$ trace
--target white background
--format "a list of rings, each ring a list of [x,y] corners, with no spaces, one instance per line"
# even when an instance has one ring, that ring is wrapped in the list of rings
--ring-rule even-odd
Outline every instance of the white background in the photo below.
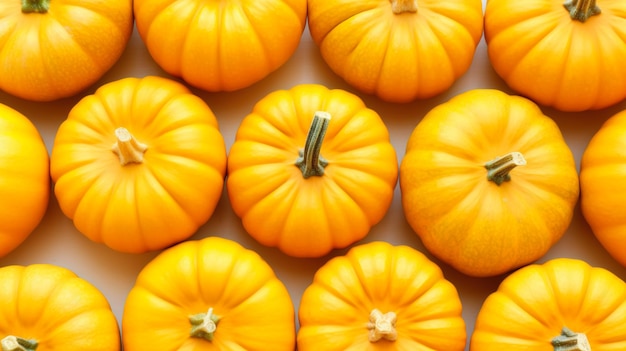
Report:
[[[106,295],[120,323],[126,297],[142,267],[159,253],[125,254],[116,252],[100,244],[91,242],[75,230],[71,221],[62,214],[53,195],[47,213],[39,226],[21,246],[0,260],[0,266],[15,264],[50,263],[68,268],[93,284]],[[229,149],[239,124],[255,103],[270,92],[279,89],[288,89],[299,83],[319,83],[331,87],[356,92],[331,72],[323,61],[306,28],[299,47],[288,62],[277,71],[253,86],[233,93],[209,93],[192,89],[205,100],[218,118],[220,128]],[[390,131],[393,144],[401,161],[409,135],[425,113],[435,106],[464,91],[475,88],[495,88],[511,93],[490,67],[483,38],[478,47],[470,70],[447,92],[431,99],[405,104],[384,103],[376,98],[359,94],[368,106],[380,114]],[[104,83],[131,76],[159,75],[169,77],[152,60],[139,36],[134,32],[126,50],[118,63],[94,86],[74,97],[48,103],[39,103],[21,100],[0,92],[0,101],[26,115],[36,124],[50,152],[57,128],[81,97],[90,93]],[[333,251],[331,255],[317,259],[297,259],[286,256],[276,249],[263,247],[254,241],[243,229],[239,220],[232,211],[225,191],[214,215],[191,239],[215,236],[230,238],[261,254],[288,288],[297,310],[302,292],[311,281],[314,272],[332,256],[344,254],[346,249]],[[608,268],[622,279],[626,279],[626,270],[610,257],[596,240],[577,207],[575,216],[567,233],[539,262],[558,257],[569,257],[583,259],[592,265]],[[564,113],[542,107],[545,114],[553,118],[558,124],[579,165],[581,156],[589,140],[607,118],[626,107],[625,102],[604,110],[584,113]],[[457,286],[464,308],[463,316],[467,324],[469,339],[477,312],[486,296],[495,290],[504,276],[488,278],[469,278],[435,260],[442,268],[446,277]],[[383,240],[396,244],[407,244],[425,253],[423,246],[405,221],[400,200],[400,188],[396,187],[394,200],[386,216],[361,243],[377,240]]]

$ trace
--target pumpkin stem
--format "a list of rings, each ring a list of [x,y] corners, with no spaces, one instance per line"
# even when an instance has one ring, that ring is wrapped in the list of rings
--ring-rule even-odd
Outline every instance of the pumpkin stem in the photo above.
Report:
[[[597,5],[595,0],[569,0],[564,3],[564,7],[570,12],[570,16],[573,20],[577,20],[581,22],[584,22],[592,16],[597,15],[601,13],[601,9]]]
[[[393,14],[400,14],[408,12],[414,13],[417,12],[418,8],[417,0],[390,0]]]
[[[47,13],[49,9],[49,4],[50,0],[22,0],[21,4],[22,4],[21,8],[23,13]]]
[[[591,347],[587,338],[584,333],[576,333],[572,331],[566,327],[564,327],[560,335],[552,339],[551,343],[554,348],[554,351],[591,351]]]
[[[25,339],[11,335],[9,335],[0,340],[0,346],[2,351],[35,351],[38,345],[38,341]]]
[[[388,312],[383,314],[379,309],[375,309],[371,311],[367,325],[367,329],[369,330],[368,340],[373,343],[383,339],[390,341],[395,341],[398,335],[395,326],[397,318],[396,314],[393,312]]]
[[[321,147],[329,123],[331,118],[330,113],[319,111],[315,113],[313,120],[309,129],[304,149],[300,154],[295,164],[301,171],[304,178],[306,179],[312,176],[322,176],[324,173],[324,169],[328,162],[320,156]]]
[[[192,327],[190,333],[191,337],[202,338],[208,341],[212,341],[214,337],[214,334],[217,328],[217,325],[221,317],[217,315],[213,314],[213,309],[211,306],[206,313],[201,313],[188,317]]]
[[[126,128],[120,127],[115,130],[115,135],[117,139],[112,148],[113,152],[118,155],[122,166],[132,162],[137,163],[141,163],[143,160],[144,154],[147,149],[147,146],[137,141],[133,136]]]
[[[488,162],[484,165],[488,172],[487,175],[488,180],[492,181],[499,185],[506,181],[510,181],[510,171],[517,166],[526,165],[526,161],[522,154],[518,152],[511,152],[511,153],[498,157],[493,160]]]

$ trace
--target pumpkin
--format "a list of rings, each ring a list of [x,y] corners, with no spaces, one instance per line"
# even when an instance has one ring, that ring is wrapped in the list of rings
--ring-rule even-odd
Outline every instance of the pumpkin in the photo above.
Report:
[[[482,0],[308,0],[308,23],[311,36],[319,48],[322,58],[333,72],[362,93],[372,94],[385,101],[399,103],[432,97],[445,91],[469,69],[477,46],[482,36],[483,26]]]
[[[71,350],[94,351],[113,351],[120,350],[120,336],[117,321],[106,298],[97,288],[68,269],[50,264],[35,264],[26,266],[13,265],[0,268],[0,351],[67,351]]]
[[[623,327],[626,320],[626,283],[605,268],[591,266],[583,260],[570,258],[555,258],[541,264],[533,264],[522,268],[512,273],[502,281],[498,289],[486,298],[477,315],[475,325],[470,342],[470,351],[499,351],[503,350],[518,351],[526,350],[541,351],[605,351],[624,350],[626,346],[626,333]]]
[[[320,257],[334,249],[346,247],[366,236],[370,229],[384,217],[391,203],[397,179],[398,166],[395,150],[390,142],[388,130],[378,114],[366,106],[358,96],[341,89],[330,89],[318,84],[301,84],[286,90],[277,90],[261,98],[240,124],[228,157],[227,191],[234,212],[241,218],[245,230],[261,244],[278,248],[288,255],[296,257]]]
[[[4,256],[15,249],[32,233],[42,220],[47,209],[50,193],[49,158],[47,149],[39,132],[31,121],[27,117],[10,107],[0,104],[0,167],[0,198],[4,199],[0,204],[0,256]]]
[[[138,32],[155,62],[164,70],[170,74],[183,79],[192,86],[208,91],[233,91],[247,87],[261,80],[280,67],[292,56],[299,44],[306,22],[306,0],[264,0],[218,1],[192,0],[188,1],[166,0],[134,0],[134,11]]]
[[[270,266],[255,252],[229,239],[218,237],[207,237],[199,240],[190,240],[176,245],[160,253],[141,270],[134,285],[128,295],[122,317],[123,343],[125,351],[162,350],[217,350],[221,351],[250,350],[293,351],[295,344],[295,310],[287,289],[276,276]]]
[[[133,27],[132,0],[86,1],[60,0],[25,0],[23,1],[1,1],[0,9],[0,89],[20,98],[37,101],[49,101],[72,96],[92,85],[98,80],[118,61],[130,39]]]
[[[421,350],[460,351],[465,350],[466,338],[465,324],[461,314],[462,305],[456,289],[452,283],[445,279],[440,268],[422,253],[405,245],[393,245],[380,240],[352,247],[346,255],[333,257],[315,273],[312,283],[304,290],[298,312],[300,327],[297,336],[298,351],[324,350],[329,351]]]
[[[510,95],[494,89],[474,89],[460,94],[430,110],[416,126],[408,140],[405,155],[400,166],[400,185],[403,209],[408,223],[418,235],[426,248],[436,257],[466,275],[483,277],[501,274],[540,258],[559,240],[570,224],[579,193],[578,176],[574,158],[556,123],[542,112],[535,103],[523,97]]]
[[[540,0],[527,1],[507,0],[488,0],[485,11],[485,35],[489,58],[495,71],[510,88],[540,104],[564,111],[580,111],[600,109],[610,106],[626,98],[626,68],[623,64],[626,60],[626,2],[619,0]]]
[[[594,235],[613,258],[626,267],[626,253],[623,245],[626,238],[626,215],[623,210],[626,205],[626,174],[623,169],[626,164],[626,156],[624,152],[626,145],[624,138],[626,134],[626,110],[618,113],[609,118],[593,136],[586,147],[581,158],[580,174],[581,196],[581,210]]]
[[[63,213],[73,221],[78,231],[90,239],[121,252],[138,253],[162,249],[190,237],[210,218],[222,194],[226,164],[226,148],[215,117],[204,101],[189,91],[184,85],[166,78],[149,76],[142,78],[125,78],[105,84],[94,93],[83,98],[73,107],[58,129],[51,152],[51,173],[56,197]]]

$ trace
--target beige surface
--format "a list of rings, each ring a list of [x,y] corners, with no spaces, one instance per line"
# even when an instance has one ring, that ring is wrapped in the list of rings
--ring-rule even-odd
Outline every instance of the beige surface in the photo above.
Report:
[[[92,243],[75,230],[70,220],[65,218],[52,197],[48,212],[38,229],[16,250],[0,260],[0,265],[37,263],[44,262],[67,267],[91,282],[107,296],[120,322],[125,299],[139,271],[157,252],[138,255],[117,253],[99,244]],[[306,29],[300,46],[293,57],[278,71],[252,87],[233,93],[214,94],[193,90],[210,105],[217,117],[228,147],[232,144],[239,122],[251,109],[254,103],[273,90],[289,88],[298,83],[321,83],[333,88],[352,89],[330,71],[322,60]],[[368,106],[376,110],[387,124],[400,160],[403,156],[405,145],[410,133],[423,115],[434,106],[463,91],[474,88],[496,88],[508,91],[492,70],[487,58],[484,39],[478,48],[472,67],[449,91],[435,98],[403,105],[386,104],[372,97],[362,96]],[[71,108],[81,96],[90,93],[100,84],[129,76],[166,75],[154,64],[136,32],[120,62],[97,84],[79,96],[51,103],[35,103],[25,101],[0,93],[0,102],[9,105],[31,118],[42,134],[50,151],[56,130]],[[329,257],[317,259],[296,259],[285,256],[275,249],[262,247],[244,232],[239,220],[232,211],[225,192],[213,217],[192,239],[215,235],[233,239],[258,252],[269,262],[288,288],[297,308],[302,292],[310,282],[314,273]],[[562,239],[541,261],[556,257],[570,257],[583,259],[593,265],[608,268],[622,278],[626,278],[626,270],[609,257],[593,236],[577,208],[571,227]],[[609,109],[590,113],[559,113],[547,108],[543,111],[556,120],[573,152],[578,164],[583,151],[591,137],[608,117],[626,107],[626,102]],[[464,307],[464,316],[470,334],[476,314],[484,298],[497,287],[502,277],[476,279],[466,277],[441,264],[447,278],[458,288]],[[375,227],[364,241],[384,240],[397,244],[408,244],[424,252],[423,247],[404,219],[400,201],[400,192],[397,186],[393,203],[384,220]],[[336,250],[332,255],[344,254],[346,250]]]

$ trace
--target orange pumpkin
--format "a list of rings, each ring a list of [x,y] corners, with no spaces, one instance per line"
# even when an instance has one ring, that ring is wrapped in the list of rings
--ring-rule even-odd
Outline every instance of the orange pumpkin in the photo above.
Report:
[[[132,1],[128,0],[86,1],[60,0],[27,0],[22,1],[0,1],[0,89],[21,98],[39,101],[49,101],[72,96],[92,85],[99,79],[116,63],[123,52],[130,38],[133,26]]]
[[[446,90],[469,69],[476,48],[482,36],[483,23],[482,0],[308,0],[308,22],[311,36],[319,47],[323,58],[330,68],[348,83],[362,92],[375,95],[384,100],[392,102],[408,102],[415,99],[432,97]]]
[[[622,0],[537,0],[529,1],[507,0],[488,0],[485,12],[485,36],[490,61],[498,75],[515,91],[541,104],[565,111],[580,111],[605,108],[626,98],[626,44],[626,3]]]
[[[340,89],[331,89],[315,84],[302,84],[287,90],[276,91],[266,96],[257,103],[251,113],[242,120],[229,154],[227,188],[233,210],[240,217],[247,232],[262,244],[278,248],[289,255],[300,257],[320,257],[335,248],[343,248],[364,237],[372,227],[384,217],[391,203],[396,182],[398,169],[396,153],[390,141],[387,128],[377,113],[366,107],[360,97]]]
[[[138,31],[155,62],[168,73],[181,78],[191,85],[209,91],[232,91],[247,87],[259,81],[280,67],[292,56],[299,44],[306,21],[306,0],[264,0],[218,1],[192,0],[188,1],[166,0],[134,0],[134,10]]]
[[[165,78],[150,76],[143,78],[125,78],[103,85],[94,94],[85,97],[75,105],[57,131],[51,154],[51,173],[56,197],[64,214],[72,220],[79,231],[93,241],[103,243],[117,251],[137,253],[161,249],[190,237],[210,218],[222,194],[226,164],[226,148],[215,117],[204,101],[190,92],[184,85]]]
[[[49,158],[47,149],[39,132],[29,119],[17,111],[0,103],[0,199],[0,224],[0,256],[4,256],[20,245],[34,230],[44,217],[48,204],[50,192]]]

